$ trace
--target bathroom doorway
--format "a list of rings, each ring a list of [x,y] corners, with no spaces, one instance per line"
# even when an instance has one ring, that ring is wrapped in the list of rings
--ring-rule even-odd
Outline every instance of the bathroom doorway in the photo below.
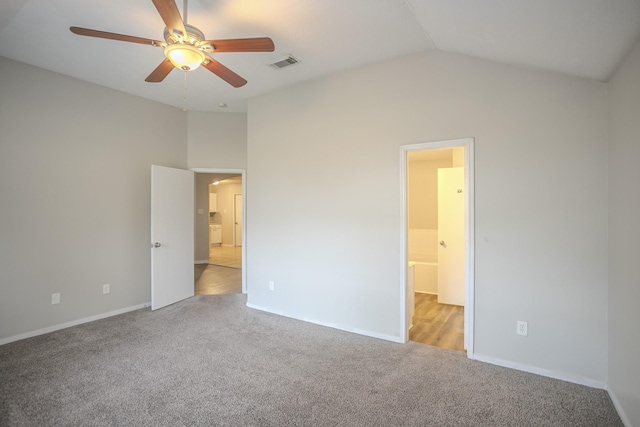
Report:
[[[403,216],[403,274],[405,339],[454,350],[472,352],[473,250],[472,240],[473,220],[473,139],[458,140],[402,146]]]

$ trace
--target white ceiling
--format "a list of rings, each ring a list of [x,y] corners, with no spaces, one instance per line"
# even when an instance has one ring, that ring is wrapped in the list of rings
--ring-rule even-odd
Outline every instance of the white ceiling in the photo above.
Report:
[[[245,112],[248,98],[340,71],[413,53],[437,49],[518,65],[544,69],[605,82],[640,36],[640,0],[273,0],[189,0],[188,22],[203,31],[207,39],[218,39],[268,36],[274,40],[276,51],[268,53],[218,53],[215,58],[249,81],[237,90],[204,68],[187,73],[187,107],[191,110]],[[184,73],[175,69],[162,83],[147,83],[143,80],[164,58],[162,49],[143,45],[74,35],[69,30],[70,25],[129,35],[162,40],[163,22],[150,0],[2,0],[0,4],[0,55],[94,83],[178,107],[184,107]],[[265,65],[291,53],[300,63],[279,71]],[[182,0],[177,0],[178,9],[183,10]]]

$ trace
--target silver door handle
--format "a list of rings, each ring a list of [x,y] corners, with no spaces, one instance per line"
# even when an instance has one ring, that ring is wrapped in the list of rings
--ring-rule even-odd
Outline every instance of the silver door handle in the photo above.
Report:
[[[445,241],[440,241],[439,244],[444,247],[445,245]]]
[[[161,247],[161,243],[157,242],[156,241],[153,245],[153,247],[157,248],[160,247]]]

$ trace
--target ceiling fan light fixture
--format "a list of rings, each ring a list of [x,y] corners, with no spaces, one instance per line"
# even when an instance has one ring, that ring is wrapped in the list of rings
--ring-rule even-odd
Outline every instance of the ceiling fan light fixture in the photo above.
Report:
[[[198,68],[205,59],[205,54],[193,46],[188,44],[176,43],[177,44],[172,44],[166,47],[164,51],[165,56],[167,57],[176,68],[186,71],[194,70]]]

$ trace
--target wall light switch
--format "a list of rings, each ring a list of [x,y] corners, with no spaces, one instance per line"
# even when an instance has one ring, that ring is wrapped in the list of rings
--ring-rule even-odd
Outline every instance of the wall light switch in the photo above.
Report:
[[[61,294],[59,293],[53,293],[51,296],[51,305],[60,304],[61,296]]]
[[[103,284],[102,287],[102,291],[103,295],[109,294],[110,292],[110,284]]]

